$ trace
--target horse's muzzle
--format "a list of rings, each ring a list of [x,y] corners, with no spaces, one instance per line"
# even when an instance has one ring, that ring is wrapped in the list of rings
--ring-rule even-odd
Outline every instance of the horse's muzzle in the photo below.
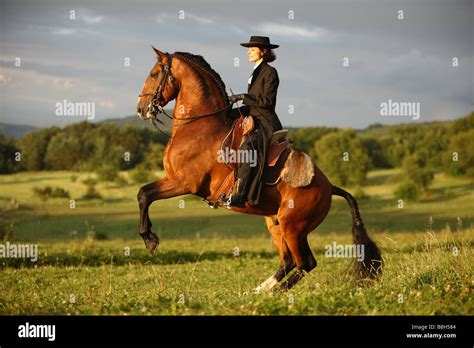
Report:
[[[142,108],[137,108],[137,115],[143,120],[147,120],[154,116],[148,111],[147,112],[146,116],[143,115],[144,111]]]

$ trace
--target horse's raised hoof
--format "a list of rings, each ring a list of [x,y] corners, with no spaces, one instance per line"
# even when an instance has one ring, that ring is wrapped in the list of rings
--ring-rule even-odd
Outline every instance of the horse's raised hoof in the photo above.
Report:
[[[159,238],[155,233],[151,232],[144,238],[144,240],[145,246],[152,256],[156,254],[156,250],[159,244]]]

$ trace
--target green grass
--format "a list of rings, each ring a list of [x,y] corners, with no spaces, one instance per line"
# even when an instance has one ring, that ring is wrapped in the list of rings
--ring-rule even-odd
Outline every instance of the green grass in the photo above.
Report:
[[[381,280],[373,284],[355,284],[346,278],[350,259],[324,257],[324,246],[333,243],[351,244],[349,209],[343,200],[335,199],[331,212],[325,222],[310,235],[310,244],[319,265],[290,292],[255,295],[250,290],[275,272],[279,259],[261,217],[232,213],[221,209],[213,210],[198,199],[190,196],[155,202],[150,209],[151,220],[162,241],[155,256],[148,255],[138,235],[138,211],[136,196],[139,185],[121,187],[100,185],[96,186],[104,199],[88,201],[80,199],[86,188],[81,182],[89,174],[80,174],[76,182],[71,182],[69,172],[40,172],[0,176],[0,215],[3,231],[8,230],[10,243],[38,243],[40,256],[36,265],[25,259],[0,259],[0,315],[41,314],[101,315],[106,314],[133,315],[359,315],[474,315],[473,292],[473,237],[472,214],[474,207],[473,181],[437,175],[430,192],[423,201],[416,203],[405,202],[404,209],[398,208],[397,198],[392,195],[398,170],[371,171],[364,191],[370,197],[360,201],[360,210],[370,233],[382,249],[385,261],[385,271]],[[76,201],[76,209],[69,209],[69,199],[51,199],[44,203],[32,195],[32,187],[46,185],[65,188]],[[92,226],[97,233],[105,234],[108,240],[100,241],[85,237]],[[234,247],[239,247],[241,257],[233,257]],[[21,204],[16,210],[10,201],[14,198]],[[430,229],[426,226],[430,215],[434,222]],[[179,208],[179,199],[184,199],[185,208]],[[77,231],[77,237],[70,236],[73,230]]]

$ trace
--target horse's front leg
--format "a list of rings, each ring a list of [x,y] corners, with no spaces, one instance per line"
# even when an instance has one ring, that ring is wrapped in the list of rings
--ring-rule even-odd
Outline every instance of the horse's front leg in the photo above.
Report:
[[[153,256],[159,243],[159,239],[157,235],[151,231],[152,224],[149,217],[148,209],[152,202],[156,200],[171,198],[189,193],[189,190],[186,189],[183,184],[177,183],[166,177],[158,181],[142,186],[138,193],[137,198],[139,204],[140,214],[140,223],[139,232],[145,243],[146,248]]]

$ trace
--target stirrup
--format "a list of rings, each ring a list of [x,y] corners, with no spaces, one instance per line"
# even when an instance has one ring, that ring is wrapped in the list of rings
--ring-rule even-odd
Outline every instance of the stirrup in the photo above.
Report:
[[[223,202],[223,207],[228,209],[232,207],[231,202],[232,198],[232,194],[230,194],[228,199],[227,200]]]
[[[236,207],[240,208],[244,208],[245,206],[245,202],[241,203],[234,202],[236,203],[232,204],[232,200],[233,196],[234,195],[230,194],[228,200],[224,203],[224,207],[227,208]]]

